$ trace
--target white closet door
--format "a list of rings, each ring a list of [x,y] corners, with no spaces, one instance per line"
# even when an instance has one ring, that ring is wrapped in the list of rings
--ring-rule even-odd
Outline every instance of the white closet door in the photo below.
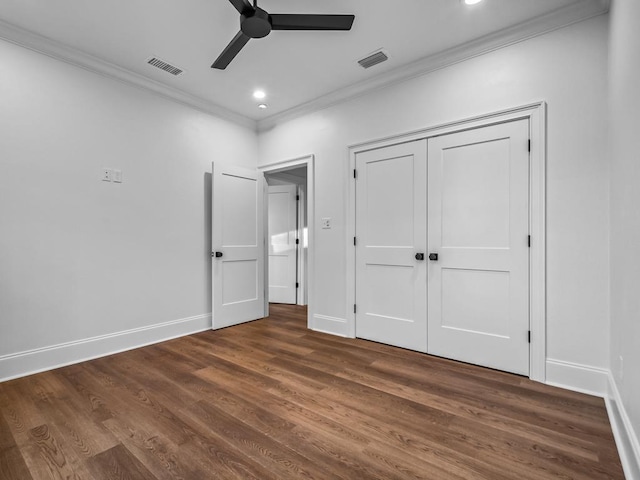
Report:
[[[264,181],[262,172],[222,164],[215,162],[212,167],[212,264],[213,328],[217,329],[264,317],[264,242],[263,219]]]
[[[357,180],[356,185],[356,336],[362,338],[425,352],[427,347],[426,302],[426,261],[416,259],[416,254],[426,254],[426,140],[387,147],[357,154],[356,159]]]
[[[292,185],[268,186],[268,244],[269,272],[269,302],[291,304],[296,304],[297,262],[297,247],[296,243],[297,237],[297,185]]]
[[[528,296],[529,268],[528,236],[529,232],[529,185],[528,120],[520,120],[432,138],[428,142],[428,205],[429,253],[437,254],[437,259],[429,260],[428,291],[428,353],[525,375],[529,374],[529,300]]]

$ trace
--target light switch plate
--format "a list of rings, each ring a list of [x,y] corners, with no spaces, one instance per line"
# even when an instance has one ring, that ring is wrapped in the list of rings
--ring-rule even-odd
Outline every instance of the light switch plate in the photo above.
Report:
[[[122,183],[122,170],[116,169],[114,169],[113,172],[113,182],[116,183]]]

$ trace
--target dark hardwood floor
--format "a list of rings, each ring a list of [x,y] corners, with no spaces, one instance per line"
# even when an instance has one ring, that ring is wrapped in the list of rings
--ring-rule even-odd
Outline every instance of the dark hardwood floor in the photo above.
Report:
[[[516,479],[521,480],[568,479],[624,479],[602,399],[545,386],[520,377],[361,340],[344,339],[307,330],[304,307],[272,305],[270,318],[214,332],[210,331],[0,384],[0,479],[10,479],[313,479]]]

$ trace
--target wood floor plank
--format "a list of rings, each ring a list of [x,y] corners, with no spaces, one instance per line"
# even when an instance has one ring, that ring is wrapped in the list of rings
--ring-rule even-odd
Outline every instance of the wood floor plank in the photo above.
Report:
[[[227,414],[224,410],[205,402],[199,402],[197,408],[192,409],[190,413],[194,419],[203,425],[216,431],[230,443],[244,452],[244,454],[261,465],[266,469],[276,474],[279,479],[295,479],[299,478],[312,479],[327,478],[326,466],[315,464],[293,450],[283,445],[266,435],[261,435],[259,431],[246,424],[243,420]],[[347,478],[341,476],[332,478]]]
[[[126,418],[113,418],[104,422],[105,427],[117,437],[121,444],[149,470],[158,480],[172,479],[206,478],[207,471],[211,471],[211,465],[206,465],[206,462],[195,462],[187,455],[182,454],[183,450],[169,439],[151,430],[147,430],[136,422],[131,422]]]
[[[64,442],[63,437],[54,425],[49,425],[46,424],[30,429],[31,443],[27,450],[29,457],[29,467],[36,466],[40,472],[45,471],[53,478],[59,478],[73,480],[79,480],[83,478],[90,478],[86,470],[84,462],[76,456]],[[35,477],[40,479],[40,474]]]
[[[7,449],[12,448],[17,446],[15,439],[7,422],[4,415],[0,414],[0,451]],[[5,409],[3,407],[0,412],[4,413]]]
[[[472,449],[470,455],[462,454],[443,443],[428,439],[434,432],[434,425],[429,424],[427,416],[412,416],[414,425],[407,429],[406,421],[403,429],[399,428],[396,417],[387,415],[383,416],[379,415],[381,409],[361,407],[359,398],[352,403],[357,408],[351,408],[335,401],[333,397],[329,396],[318,399],[314,391],[301,392],[299,388],[291,387],[281,384],[275,389],[253,396],[249,385],[241,378],[234,378],[213,368],[208,368],[198,372],[211,383],[221,379],[225,387],[253,400],[277,409],[280,404],[286,404],[288,410],[281,413],[292,419],[295,412],[305,413],[303,405],[310,406],[314,415],[312,429],[320,430],[319,426],[328,427],[333,434],[351,442],[366,446],[370,443],[368,439],[379,439],[385,449],[394,448],[398,451],[405,451],[417,458],[422,458],[429,471],[443,459],[450,465],[460,464],[474,473],[476,478],[485,478],[493,480],[510,477],[501,477],[503,465],[490,465],[483,461],[474,458],[476,451]],[[379,467],[393,468],[380,478],[399,475],[389,462],[373,455],[368,459],[376,461]],[[349,427],[350,425],[364,433],[364,438]],[[304,423],[305,415],[302,419],[296,418],[296,424]],[[532,480],[538,480],[536,476],[523,476]],[[333,422],[332,417],[338,421]]]
[[[308,330],[306,307],[272,304],[268,318],[217,331],[205,332],[0,384],[0,479],[20,480],[62,478],[167,480],[188,479],[256,480],[315,479],[544,480],[558,479],[593,480],[624,478],[603,399],[535,383],[526,378],[363,340],[337,337]]]
[[[23,458],[20,448],[13,446],[0,450],[0,478],[10,480],[33,480],[33,477]]]
[[[0,414],[0,479],[19,479],[30,480],[32,477],[22,455],[4,415]],[[0,412],[4,413],[5,409],[3,404]]]
[[[242,418],[244,422],[264,435],[275,439],[280,443],[319,464],[324,464],[328,472],[332,472],[331,466],[338,469],[331,474],[337,479],[342,471],[350,478],[384,478],[383,472],[370,462],[363,462],[361,458],[356,461],[348,453],[358,454],[362,445],[369,444],[367,439],[354,433],[345,434],[344,428],[331,420],[321,419],[318,415],[264,394],[258,396],[247,395],[247,391],[234,381],[234,388],[227,383],[222,386],[217,383],[208,376],[208,386],[218,385],[215,390],[211,390],[207,403],[220,406],[235,417]],[[319,422],[325,428],[318,428]]]
[[[157,480],[157,478],[135,457],[122,445],[120,444],[91,458],[88,462],[89,467],[96,479],[111,480]]]

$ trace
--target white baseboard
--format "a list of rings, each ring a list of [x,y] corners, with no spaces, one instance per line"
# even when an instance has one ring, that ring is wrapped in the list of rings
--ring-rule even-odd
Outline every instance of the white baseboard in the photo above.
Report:
[[[46,347],[0,356],[0,382],[41,372],[133,349],[210,329],[212,324],[212,317],[210,313],[148,326],[89,338]]]
[[[608,388],[608,370],[603,368],[594,367],[575,363],[551,359],[546,359],[546,384],[601,397],[606,397]]]
[[[313,316],[313,325],[311,329],[319,332],[331,334],[343,337],[348,337],[348,327],[346,319],[345,319],[323,315],[315,314]]]
[[[640,444],[637,433],[634,428],[623,403],[613,375],[609,371],[608,378],[608,394],[605,400],[609,417],[626,480],[640,480]]]

